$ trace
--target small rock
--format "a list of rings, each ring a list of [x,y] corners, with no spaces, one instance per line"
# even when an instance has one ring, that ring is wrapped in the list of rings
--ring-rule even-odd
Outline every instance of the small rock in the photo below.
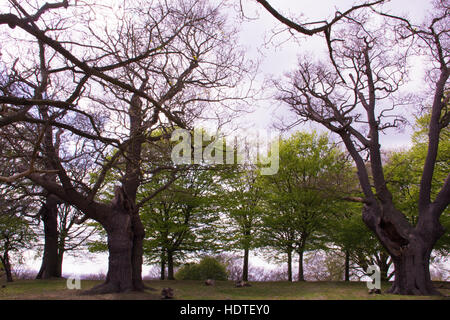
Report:
[[[371,294],[381,294],[381,290],[379,289],[370,289],[368,293]]]
[[[164,299],[172,299],[174,296],[173,289],[171,288],[163,288],[161,292],[161,298]]]
[[[205,285],[208,286],[215,286],[215,280],[211,279],[208,279],[205,281]]]
[[[251,284],[245,281],[239,280],[240,281],[236,281],[235,284],[236,287],[251,287]]]

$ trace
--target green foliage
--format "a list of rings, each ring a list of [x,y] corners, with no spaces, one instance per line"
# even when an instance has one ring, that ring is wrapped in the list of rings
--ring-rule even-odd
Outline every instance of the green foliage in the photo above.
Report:
[[[227,276],[226,267],[216,259],[212,257],[205,257],[197,264],[186,264],[176,273],[175,278],[179,280],[204,280],[208,279],[221,280],[227,280]]]
[[[169,252],[176,258],[181,258],[185,253],[217,249],[217,238],[216,227],[219,221],[219,216],[213,205],[215,197],[215,172],[195,167],[183,173],[183,174],[165,190],[142,207],[141,216],[147,235],[144,244],[144,253],[148,262],[160,261],[161,255]],[[146,188],[152,190],[158,187],[148,184],[143,186],[142,193],[137,196],[145,196]],[[159,180],[161,185],[164,181]]]
[[[225,241],[228,247],[237,249],[248,250],[255,248],[257,244],[256,242],[257,236],[261,227],[261,219],[262,209],[261,205],[263,194],[260,187],[257,182],[258,177],[255,168],[241,165],[243,166],[237,166],[226,175],[222,181],[220,195],[217,200],[218,207],[226,214],[223,220],[224,227],[228,230]]]
[[[0,214],[0,251],[2,255],[9,254],[13,253],[15,254],[14,258],[20,262],[22,252],[27,249],[31,249],[37,241],[38,237],[34,231],[29,221],[21,217],[15,215],[5,214]]]
[[[263,227],[261,239],[261,245],[285,252],[293,250],[300,251],[311,250],[317,248],[319,235],[324,227],[328,216],[334,211],[339,192],[345,188],[342,184],[344,175],[351,170],[350,166],[339,149],[331,143],[327,135],[319,135],[315,132],[309,133],[298,132],[287,139],[281,141],[279,150],[280,166],[278,173],[274,175],[261,176],[259,180],[260,186],[266,200],[263,218]]]

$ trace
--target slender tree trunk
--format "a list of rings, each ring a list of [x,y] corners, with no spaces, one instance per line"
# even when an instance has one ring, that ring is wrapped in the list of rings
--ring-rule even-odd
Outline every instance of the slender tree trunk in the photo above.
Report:
[[[174,270],[173,257],[173,253],[170,251],[168,251],[167,254],[167,260],[168,272],[167,279],[170,280],[174,280]]]
[[[304,252],[303,250],[299,250],[298,254],[299,256],[299,262],[298,277],[298,281],[305,281],[304,276]]]
[[[61,248],[60,247],[58,251],[57,264],[57,273],[56,271],[57,277],[61,277],[62,276],[62,272],[63,260],[65,250]]]
[[[161,257],[160,264],[161,268],[160,271],[160,280],[165,280],[165,277],[166,261],[165,253],[164,248],[161,253]]]
[[[245,249],[244,250],[244,258],[243,265],[242,280],[244,281],[248,281],[248,277],[249,261],[249,249],[247,248]]]
[[[292,282],[292,250],[290,250],[287,252],[288,258],[287,264],[288,266],[288,281],[291,282]]]
[[[46,203],[41,207],[40,213],[44,226],[44,235],[45,241],[41,267],[36,279],[47,279],[55,277],[60,277],[61,275],[58,271],[58,227],[57,223],[58,211],[58,198],[51,194],[46,197]]]
[[[5,251],[3,255],[3,258],[0,257],[3,265],[6,277],[7,282],[13,282],[12,271],[10,262],[9,257],[9,252],[7,251]]]
[[[345,270],[344,281],[349,282],[350,280],[350,254],[349,250],[345,250]]]

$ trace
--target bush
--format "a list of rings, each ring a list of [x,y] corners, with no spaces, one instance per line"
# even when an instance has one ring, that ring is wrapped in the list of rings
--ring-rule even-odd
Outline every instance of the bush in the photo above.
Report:
[[[178,272],[176,273],[175,278],[181,280],[205,280],[209,279],[220,280],[227,280],[227,276],[226,267],[222,264],[216,259],[212,257],[205,257],[197,264],[187,264],[180,268]]]

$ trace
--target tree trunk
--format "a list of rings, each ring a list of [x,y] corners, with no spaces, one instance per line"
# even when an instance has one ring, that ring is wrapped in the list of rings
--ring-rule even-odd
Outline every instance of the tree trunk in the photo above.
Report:
[[[48,195],[45,203],[40,210],[40,215],[44,225],[44,235],[45,241],[44,246],[44,250],[41,267],[36,279],[47,279],[55,277],[60,277],[61,275],[58,271],[58,227],[57,223],[58,211],[58,199],[53,195]]]
[[[288,281],[291,282],[292,282],[292,250],[290,250],[287,252],[288,258],[288,262],[287,260],[288,268],[287,272],[288,274]]]
[[[349,250],[345,250],[345,270],[344,281],[349,282],[350,280],[350,254]]]
[[[167,279],[170,280],[175,280],[174,275],[174,270],[173,257],[173,253],[170,251],[168,251],[167,254],[167,258],[168,274]]]
[[[132,248],[132,256],[131,260],[132,266],[132,278],[133,286],[134,290],[141,291],[145,289],[145,286],[143,282],[142,275],[143,253],[143,242],[145,235],[145,231],[141,220],[139,214],[138,209],[133,212],[131,223],[132,221],[132,231],[133,235]]]
[[[108,242],[108,250],[109,254],[108,271],[106,279],[104,283],[93,288],[86,293],[90,294],[97,294],[121,292],[125,292],[133,290],[142,290],[140,286],[136,288],[134,280],[133,259],[133,246],[134,238],[132,224],[133,204],[130,200],[122,187],[116,187],[115,196],[111,203],[110,210],[111,210],[104,221],[100,222],[107,232]]]
[[[249,261],[249,249],[245,248],[247,249],[244,249],[244,258],[243,265],[242,280],[244,281],[248,281],[248,277]]]
[[[303,250],[299,250],[298,254],[299,256],[299,262],[298,277],[298,281],[305,281],[304,276],[304,252]]]
[[[165,253],[165,249],[163,249],[161,250],[160,267],[160,280],[165,280],[166,258]]]
[[[62,269],[64,253],[64,249],[59,248],[58,252],[57,261],[57,269],[56,271],[57,277],[61,277],[62,275]]]
[[[429,269],[429,262],[431,251],[433,246],[427,245],[422,241],[415,241],[415,244],[411,244],[404,248],[401,255],[397,257],[392,257],[395,268],[395,277],[393,285],[389,290],[389,293],[407,295],[440,295],[439,291],[434,288],[431,279]]]
[[[133,290],[132,267],[132,258],[133,238],[131,228],[131,222],[130,215],[126,214],[117,214],[112,216],[105,228],[107,232],[108,240],[109,261],[108,266],[108,271],[105,283],[95,287],[88,292],[90,293],[99,294],[117,292],[125,292]]]
[[[431,279],[429,269],[429,263],[431,252],[435,243],[442,235],[444,231],[438,220],[432,221],[425,218],[418,222],[416,227],[411,227],[396,219],[396,212],[390,214],[391,220],[388,220],[385,215],[381,215],[382,218],[376,219],[371,219],[370,213],[366,211],[371,209],[366,206],[363,213],[364,222],[375,232],[378,238],[390,255],[394,264],[395,270],[394,274],[395,278],[389,293],[405,295],[440,295],[439,291],[434,288]],[[433,218],[430,214],[428,219]]]
[[[11,266],[9,258],[9,254],[8,251],[5,251],[3,255],[3,258],[0,257],[3,265],[6,277],[7,282],[13,282],[13,280]]]

